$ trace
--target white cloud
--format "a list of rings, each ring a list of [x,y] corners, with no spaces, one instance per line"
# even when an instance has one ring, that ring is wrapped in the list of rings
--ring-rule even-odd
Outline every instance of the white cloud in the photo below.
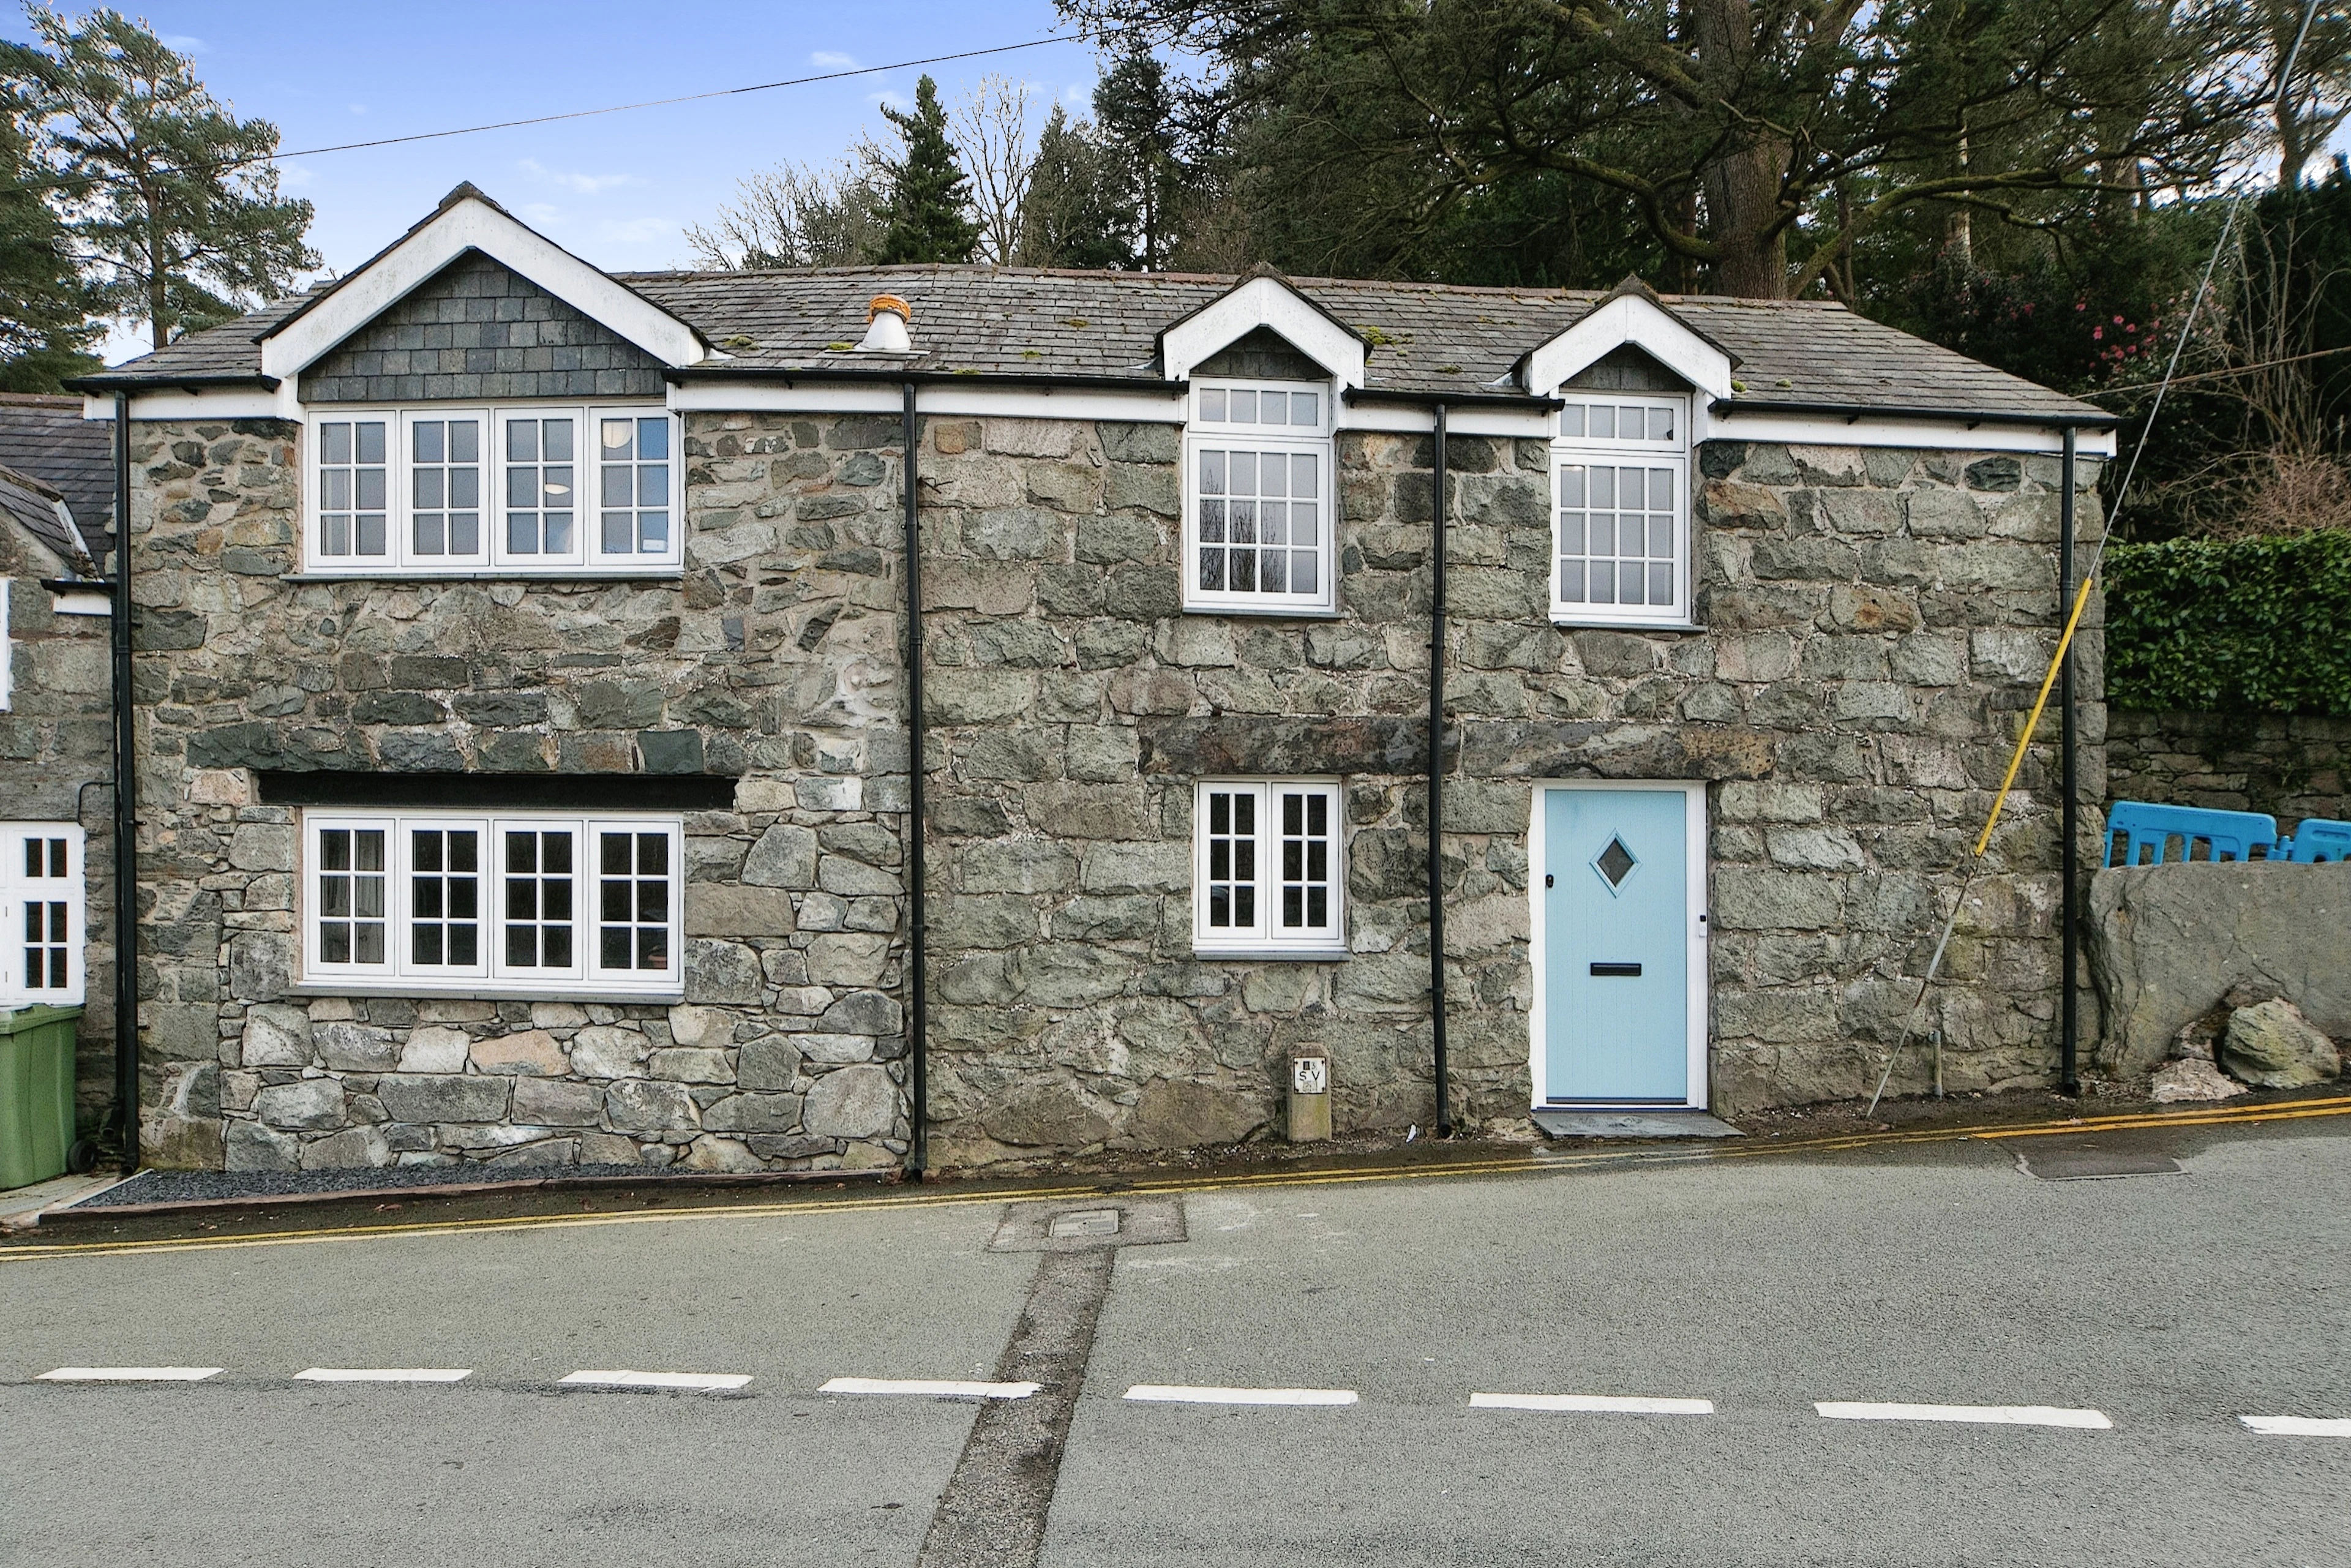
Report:
[[[160,39],[166,47],[183,54],[193,55],[205,52],[209,47],[205,40],[198,37],[184,35],[165,35]]]
[[[903,94],[885,89],[866,95],[866,101],[872,104],[885,106],[903,111],[910,110],[914,106],[913,100]]]
[[[663,238],[675,232],[676,225],[671,220],[653,215],[623,220],[604,220],[599,225],[599,236],[607,241],[622,244],[643,244]]]
[[[541,183],[552,184],[583,196],[595,196],[607,190],[644,183],[640,176],[625,173],[594,175],[575,172],[551,170],[530,159],[524,159],[517,166]]]
[[[525,204],[519,208],[520,214],[530,223],[545,226],[551,226],[564,222],[564,215],[560,209],[552,204],[544,203],[533,203]]]
[[[820,50],[812,53],[810,57],[811,64],[820,68],[831,69],[850,69],[855,68],[856,62],[852,56],[838,51]]]
[[[347,106],[350,112],[354,115],[363,116],[369,112],[367,106],[360,103],[351,103]]]
[[[281,189],[298,189],[312,184],[316,179],[316,172],[307,165],[296,164],[286,164],[278,168],[278,182]]]

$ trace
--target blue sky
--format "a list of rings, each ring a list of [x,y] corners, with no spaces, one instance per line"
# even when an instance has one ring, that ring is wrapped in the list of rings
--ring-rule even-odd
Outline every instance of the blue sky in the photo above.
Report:
[[[858,4],[625,5],[583,0],[557,5],[403,0],[395,5],[285,5],[261,0],[131,0],[124,5],[193,57],[206,86],[243,115],[275,120],[288,151],[722,89],[1052,37],[1061,40],[1010,55],[928,67],[950,103],[989,72],[1032,84],[1040,118],[1052,99],[1089,101],[1097,72],[1092,50],[1061,29],[1050,0],[975,0],[950,5],[860,0]],[[728,201],[741,176],[788,160],[829,162],[862,132],[883,133],[877,101],[910,101],[919,70],[908,69],[731,98],[400,146],[287,160],[282,185],[316,204],[311,241],[334,270],[357,266],[427,213],[452,185],[468,179],[562,245],[606,269],[659,267],[689,259],[681,231]],[[0,34],[28,37],[21,11],[0,12]],[[126,338],[108,346],[112,360],[137,347]]]

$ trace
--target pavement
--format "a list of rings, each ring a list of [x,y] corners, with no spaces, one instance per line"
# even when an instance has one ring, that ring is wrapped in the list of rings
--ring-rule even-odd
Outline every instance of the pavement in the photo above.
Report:
[[[1845,1136],[1775,1148],[1176,1178],[1094,1191],[939,1186],[566,1213],[386,1214],[337,1228],[20,1236],[0,1254],[0,1564],[554,1563],[632,1555],[716,1564],[2341,1564],[2351,1561],[2351,1102],[2028,1129]],[[433,1373],[450,1381],[309,1381],[319,1373]],[[703,1386],[648,1388],[619,1373],[681,1375]],[[72,1368],[174,1375],[58,1380]]]

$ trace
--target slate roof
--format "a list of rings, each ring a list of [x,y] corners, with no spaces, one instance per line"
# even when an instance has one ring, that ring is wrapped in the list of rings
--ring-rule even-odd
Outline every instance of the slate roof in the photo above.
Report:
[[[618,279],[692,325],[720,350],[727,373],[854,370],[1119,380],[1156,377],[1156,337],[1165,327],[1234,287],[1232,276],[1064,271],[986,267],[925,266],[764,271],[614,274]],[[1663,306],[1734,356],[1735,405],[2111,423],[2104,412],[1823,301],[1750,301],[1702,296],[1662,297]],[[1521,356],[1568,328],[1608,295],[1604,292],[1293,277],[1293,286],[1369,340],[1368,390],[1468,400],[1524,393],[1511,380]],[[259,339],[304,300],[280,301],[78,384],[180,385],[259,375]],[[884,357],[832,349],[862,338],[868,301],[877,292],[896,293],[912,305],[914,355]]]
[[[58,515],[66,502],[53,488],[26,475],[0,465],[0,511],[33,535],[67,565],[68,575],[95,575],[95,563],[90,560],[70,517]]]
[[[36,506],[41,521],[25,519],[26,525],[69,563],[82,552],[84,539],[100,561],[110,546],[110,525],[114,497],[112,427],[110,422],[84,420],[81,398],[35,394],[0,394],[0,469],[12,470],[20,489],[25,480],[65,500],[82,538],[76,539],[57,523],[52,507],[44,502]],[[26,503],[19,497],[8,498],[7,510],[22,518]]]

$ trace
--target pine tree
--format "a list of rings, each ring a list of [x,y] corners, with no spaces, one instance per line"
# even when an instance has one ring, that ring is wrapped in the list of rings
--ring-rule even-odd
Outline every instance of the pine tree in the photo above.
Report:
[[[253,300],[284,294],[319,258],[304,241],[313,210],[308,201],[280,199],[274,163],[279,131],[266,120],[240,120],[197,80],[191,63],[143,26],[105,8],[75,22],[37,5],[26,12],[39,47],[0,42],[0,73],[26,95],[37,130],[37,156],[63,193],[60,207],[79,263],[93,275],[100,309],[118,319],[145,322],[157,349],[190,329],[232,319]]]
[[[947,120],[932,78],[926,74],[918,80],[915,106],[911,114],[884,106],[882,112],[898,131],[904,143],[903,159],[886,164],[890,183],[889,225],[873,260],[881,263],[969,262],[980,231],[969,214],[968,182],[946,132]]]
[[[93,300],[75,265],[61,221],[45,198],[42,172],[32,166],[23,97],[6,84],[0,82],[0,392],[56,392],[63,378],[97,369],[101,361],[89,350],[99,329],[90,318]]]
[[[1163,269],[1175,246],[1174,219],[1180,202],[1184,171],[1175,153],[1176,100],[1163,62],[1139,45],[1121,56],[1097,84],[1092,102],[1100,132],[1110,152],[1121,189],[1121,204],[1133,209],[1136,232],[1128,264],[1143,270]]]
[[[1124,265],[1132,252],[1135,214],[1124,202],[1109,157],[1088,121],[1071,122],[1057,103],[1041,131],[1022,210],[1019,258],[1023,265],[1080,268],[1110,268]]]

